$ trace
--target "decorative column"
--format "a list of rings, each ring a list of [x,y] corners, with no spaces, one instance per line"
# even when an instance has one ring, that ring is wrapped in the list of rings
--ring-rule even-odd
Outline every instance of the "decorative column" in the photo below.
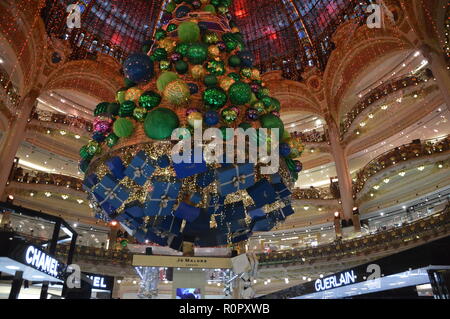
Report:
[[[348,220],[360,217],[353,215],[354,200],[353,199],[352,182],[348,162],[346,155],[345,149],[340,140],[340,134],[339,129],[334,119],[330,116],[326,116],[326,120],[329,130],[329,135],[331,150],[335,163],[338,179],[344,218]],[[358,219],[357,222],[354,222],[356,232],[361,230],[356,226],[360,224]]]
[[[431,71],[432,71],[442,95],[443,95],[445,101],[448,109],[450,110],[450,72],[447,68],[448,66],[445,61],[441,53],[435,51],[428,45],[425,44],[420,47],[420,49],[423,55],[428,61],[430,66]]]
[[[3,146],[0,152],[0,163],[2,164],[0,167],[0,198],[4,199],[5,195],[4,193],[13,163],[13,161],[19,147],[25,136],[26,128],[36,100],[40,94],[39,90],[33,89],[23,98],[19,106],[19,113],[12,122],[8,130],[5,134]]]

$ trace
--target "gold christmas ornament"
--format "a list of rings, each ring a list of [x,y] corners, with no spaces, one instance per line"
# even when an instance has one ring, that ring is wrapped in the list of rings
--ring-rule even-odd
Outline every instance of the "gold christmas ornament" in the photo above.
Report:
[[[196,80],[202,80],[206,75],[206,71],[202,65],[195,65],[191,70],[191,76]]]
[[[202,126],[203,119],[203,115],[199,112],[193,112],[188,115],[187,120],[188,124],[194,128],[198,128]]]
[[[223,90],[228,91],[232,84],[233,85],[235,82],[235,80],[227,76],[225,76],[219,80],[219,85]]]
[[[143,90],[140,89],[135,87],[131,87],[133,88],[128,89],[125,94],[125,100],[130,101],[138,102],[138,101],[140,97],[143,94]]]
[[[220,55],[220,51],[217,45],[212,45],[208,47],[208,53],[211,58],[215,58],[219,56]]]
[[[174,52],[175,48],[177,44],[178,43],[174,40],[169,38],[166,38],[158,42],[160,48],[164,48],[169,54]]]
[[[261,79],[261,75],[259,70],[257,69],[252,69],[251,78],[253,80],[259,80]]]
[[[176,80],[169,83],[165,88],[163,94],[165,99],[171,104],[176,107],[184,106],[189,102],[190,96],[190,90],[187,84],[181,80]]]

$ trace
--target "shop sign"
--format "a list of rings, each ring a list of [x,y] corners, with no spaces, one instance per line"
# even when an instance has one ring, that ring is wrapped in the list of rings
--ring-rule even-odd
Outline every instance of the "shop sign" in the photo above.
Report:
[[[344,272],[340,274],[328,277],[321,279],[317,279],[315,282],[315,288],[316,292],[318,292],[336,288],[347,285],[354,284],[356,281],[357,276],[353,270],[345,272]]]

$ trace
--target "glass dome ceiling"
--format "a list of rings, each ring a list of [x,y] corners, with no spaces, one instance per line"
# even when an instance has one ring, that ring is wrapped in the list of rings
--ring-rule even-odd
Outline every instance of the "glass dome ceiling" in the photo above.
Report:
[[[364,16],[367,5],[374,1],[368,0],[235,0],[230,12],[244,37],[250,50],[254,53],[257,66],[264,72],[281,69],[286,78],[300,80],[300,75],[307,66],[316,66],[323,70],[333,47],[331,37],[339,25],[346,20]],[[151,37],[156,27],[162,10],[169,0],[79,0],[75,2],[82,7],[82,29],[68,30],[66,24],[66,8],[74,0],[47,0],[47,4],[42,13],[48,32],[71,42],[74,49],[71,59],[95,58],[97,51],[112,55],[122,61],[129,53],[139,50],[143,42]]]

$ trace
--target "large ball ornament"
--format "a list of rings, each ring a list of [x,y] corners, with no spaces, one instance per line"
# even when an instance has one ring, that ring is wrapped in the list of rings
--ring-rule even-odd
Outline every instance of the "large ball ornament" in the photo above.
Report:
[[[120,104],[118,103],[109,103],[106,113],[111,116],[117,116],[120,108]]]
[[[134,132],[134,128],[133,123],[129,120],[125,118],[119,118],[114,122],[113,129],[114,134],[121,138],[126,138],[130,137],[133,133]]]
[[[160,70],[162,71],[166,71],[170,70],[171,66],[171,63],[169,61],[165,60],[161,61],[160,62]]]
[[[219,76],[224,75],[226,70],[225,71],[225,66],[224,62],[220,61],[209,61],[207,64],[206,68],[208,72],[214,75]]]
[[[220,56],[220,51],[217,45],[210,45],[208,48],[208,53],[209,57],[214,58],[216,58]]]
[[[121,105],[119,111],[119,116],[122,117],[131,117],[133,114],[134,109],[136,108],[136,104],[132,101],[126,101],[122,104]]]
[[[203,42],[210,45],[211,44],[216,44],[220,39],[217,33],[212,31],[208,31],[203,34]]]
[[[213,14],[216,13],[216,9],[214,5],[210,4],[208,5],[206,5],[203,10],[203,11],[213,13]]]
[[[236,67],[240,67],[241,65],[241,60],[238,55],[233,55],[229,57],[228,62],[229,66],[234,68]]]
[[[291,146],[290,148],[289,144],[285,143],[281,143],[279,147],[280,153],[280,155],[284,157],[288,157],[290,155],[291,151]]]
[[[162,140],[171,137],[173,130],[179,127],[179,120],[177,114],[171,110],[166,108],[158,108],[148,113],[144,123],[144,128],[146,135],[150,138],[157,140]]]
[[[271,97],[266,96],[266,97],[261,98],[261,101],[264,105],[267,111],[270,112],[271,110],[272,102],[273,102]]]
[[[180,19],[188,15],[189,12],[191,12],[191,8],[187,6],[184,5],[179,7],[178,8],[175,12],[175,14],[176,18]]]
[[[175,24],[169,24],[167,27],[167,32],[172,32],[176,30],[177,30],[178,26]]]
[[[181,43],[176,46],[175,51],[177,53],[184,57],[185,55],[186,57],[189,48],[189,44],[187,43]]]
[[[259,111],[254,108],[249,108],[248,110],[247,108],[246,115],[247,119],[251,121],[255,121],[258,120],[259,116]]]
[[[103,102],[99,104],[98,104],[95,109],[94,112],[94,116],[99,116],[99,115],[107,113],[107,111],[109,104],[108,102]]]
[[[235,80],[227,76],[222,78],[221,78],[219,82],[219,85],[223,90],[228,91],[229,91],[230,87],[236,82]]]
[[[236,112],[236,110],[232,108],[225,108],[221,113],[222,117],[224,121],[225,122],[229,124],[237,120],[238,116],[238,112]]]
[[[175,66],[175,70],[180,74],[185,74],[189,70],[189,66],[185,61],[181,60],[177,62],[176,62]]]
[[[282,121],[279,117],[277,117],[272,114],[267,114],[260,117],[260,123],[262,128],[273,129],[279,129],[280,138],[284,131],[284,125]]]
[[[163,95],[171,105],[177,107],[185,105],[189,102],[190,96],[190,91],[189,87],[186,83],[181,80],[176,80],[171,82],[166,86],[164,90]]]
[[[134,109],[133,114],[133,118],[140,122],[144,122],[145,118],[147,114],[147,110],[146,109],[141,107],[138,107]]]
[[[181,23],[178,27],[178,36],[181,42],[184,43],[189,43],[198,42],[200,39],[200,28],[197,23],[188,21]]]
[[[196,65],[191,68],[191,72],[190,72],[193,79],[198,80],[202,80],[206,75],[206,71],[202,65]]]
[[[295,163],[295,172],[299,173],[303,170],[303,166],[302,162],[301,162],[297,160],[293,162]]]
[[[226,51],[229,52],[230,52],[236,49],[237,47],[237,43],[232,41],[226,41],[225,43]]]
[[[202,126],[203,120],[203,118],[202,113],[198,112],[192,112],[192,113],[188,115],[187,120],[188,124],[192,127],[194,128],[198,128]]]
[[[191,96],[192,95],[197,94],[199,92],[199,88],[197,84],[195,83],[187,83],[187,84],[189,88]]]
[[[89,160],[93,157],[89,154],[88,149],[88,145],[84,145],[83,148],[82,146],[79,152],[80,157],[84,160]]]
[[[92,138],[93,140],[99,143],[102,143],[106,138],[106,136],[102,133],[98,131],[93,133]]]
[[[163,92],[165,88],[169,83],[174,81],[178,79],[178,75],[176,73],[168,71],[169,72],[163,72],[158,78],[156,83],[158,91],[161,92]]]
[[[123,103],[125,100],[125,95],[127,90],[128,89],[124,87],[124,88],[119,89],[116,93],[116,101],[119,103]]]
[[[226,93],[223,89],[215,87],[213,88],[209,88],[205,90],[203,96],[203,100],[207,108],[211,109],[212,110],[217,110],[221,108],[226,104],[228,99]]]
[[[127,78],[132,81],[138,83],[148,82],[153,77],[154,73],[154,66],[151,60],[146,54],[142,53],[135,53],[128,57],[123,66],[123,70],[126,77]]]
[[[241,63],[243,67],[253,68],[253,62],[254,61],[253,54],[250,52],[252,51],[244,50],[237,53],[238,57],[241,59]]]
[[[266,97],[270,95],[270,90],[267,88],[261,88],[256,94],[256,95],[258,99],[263,99],[261,98]]]
[[[213,87],[217,85],[218,84],[218,80],[216,76],[214,75],[206,75],[204,79],[204,84],[208,87]]]
[[[167,37],[167,32],[165,30],[161,29],[157,29],[155,33],[155,36],[156,40],[160,41],[161,40]]]
[[[243,82],[237,82],[230,86],[229,93],[231,103],[235,104],[236,105],[243,105],[251,101],[252,93],[250,86],[247,84]]]
[[[108,147],[112,148],[113,147],[118,143],[119,139],[119,138],[116,134],[112,133],[111,133],[106,137],[105,141]]]
[[[168,3],[165,9],[168,12],[172,13],[176,8],[176,3],[172,1]]]
[[[142,94],[143,92],[144,91],[136,87],[131,87],[133,88],[128,89],[125,95],[125,100],[128,101],[133,101],[137,102]]]
[[[101,149],[101,148],[98,142],[94,141],[90,141],[87,146],[87,151],[90,156],[94,156],[99,153],[100,153]]]
[[[111,130],[112,124],[113,123],[112,119],[104,117],[98,117],[94,120],[93,124],[94,132],[98,132],[103,134],[105,133],[107,133]]]
[[[206,45],[199,43],[195,43],[190,45],[187,51],[187,55],[186,55],[189,60],[189,62],[196,65],[203,64],[206,60],[208,56],[208,49]]]
[[[139,105],[147,110],[150,110],[158,106],[161,102],[162,98],[158,93],[151,91],[145,91],[141,96],[139,100]]]
[[[204,121],[207,126],[214,126],[218,124],[220,120],[219,115],[216,111],[207,111],[204,116]]]
[[[235,81],[238,82],[236,81],[240,81],[241,77],[238,73],[232,72],[227,75],[227,76],[231,78]]]

